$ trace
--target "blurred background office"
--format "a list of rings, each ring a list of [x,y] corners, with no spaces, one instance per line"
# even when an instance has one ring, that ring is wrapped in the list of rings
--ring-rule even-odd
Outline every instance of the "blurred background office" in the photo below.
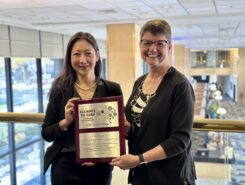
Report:
[[[67,43],[71,35],[78,31],[89,32],[95,36],[98,41],[103,68],[102,75],[104,79],[110,79],[121,84],[126,102],[136,78],[147,71],[147,66],[141,61],[139,49],[139,32],[141,25],[149,19],[158,18],[164,18],[171,24],[173,33],[173,49],[170,58],[172,64],[190,80],[195,90],[196,99],[195,108],[195,119],[245,120],[245,0],[239,0],[134,0],[5,0],[0,0],[0,112],[33,113],[41,113],[45,112],[47,101],[47,95],[52,82],[62,67],[64,55]],[[40,123],[21,123],[5,122],[0,120],[0,185],[40,185],[50,185],[49,173],[42,175],[42,169],[44,150],[50,145],[42,140],[40,134]],[[245,135],[242,129],[237,132],[211,131],[193,131],[193,138],[194,142],[192,151],[195,158],[198,178],[197,185],[245,185]],[[127,185],[127,172],[114,168],[112,185]]]

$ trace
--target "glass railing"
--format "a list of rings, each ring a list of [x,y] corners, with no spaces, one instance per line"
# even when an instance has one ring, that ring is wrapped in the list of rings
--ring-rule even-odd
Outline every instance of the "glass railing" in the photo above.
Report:
[[[244,151],[245,143],[245,120],[203,119],[195,118],[194,121],[192,137],[193,141],[192,153],[194,157],[197,174],[197,185],[236,185],[245,183],[245,149]],[[38,184],[44,184],[44,182],[40,183],[39,177],[43,175],[41,174],[39,168],[35,171],[23,170],[23,165],[28,169],[34,169],[35,164],[25,164],[25,160],[30,162],[31,158],[35,159],[39,158],[36,154],[41,150],[39,145],[37,144],[20,148],[16,153],[16,181],[25,183],[30,182],[38,181]],[[31,124],[35,123],[40,124],[43,122],[44,117],[43,113],[2,113],[0,115],[0,126],[2,125],[20,123]],[[0,173],[0,180],[4,179],[9,183],[11,178],[10,173],[10,160],[11,156],[7,155],[8,149],[0,146],[0,171],[5,173]],[[113,177],[112,181],[113,185],[122,185],[127,184],[127,175],[122,170],[115,169],[113,172]],[[20,175],[25,172],[27,176]],[[120,178],[120,181],[115,180]],[[31,150],[28,153],[27,150]],[[51,184],[49,182],[45,184]]]

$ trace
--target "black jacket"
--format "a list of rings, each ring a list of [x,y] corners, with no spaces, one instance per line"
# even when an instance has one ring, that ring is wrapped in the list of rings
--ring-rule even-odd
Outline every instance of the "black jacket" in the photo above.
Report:
[[[173,67],[171,67],[170,72],[167,73],[161,82],[156,92],[156,94],[150,101],[143,111],[141,117],[141,126],[137,134],[137,135],[130,131],[128,140],[129,148],[129,153],[134,154],[140,154],[153,148],[160,144],[164,149],[167,155],[167,159],[162,160],[149,163],[147,166],[147,171],[150,178],[151,184],[178,185],[183,185],[186,178],[191,182],[195,180],[195,170],[190,151],[191,145],[191,133],[193,124],[194,106],[194,93],[191,85],[187,79]],[[126,106],[125,113],[128,121],[132,123],[132,118],[130,113],[131,107],[130,101],[131,102],[140,85],[147,75],[142,76],[136,81],[131,95]],[[132,169],[129,175],[129,182],[131,182],[132,176]]]
[[[55,93],[59,93],[54,91],[53,89],[50,93],[49,102],[47,106],[46,113],[41,133],[43,138],[47,141],[49,142],[53,142],[51,146],[47,148],[44,159],[44,173],[45,173],[49,166],[57,155],[61,150],[65,143],[65,140],[69,130],[66,132],[62,132],[60,129],[58,124],[60,120],[64,119],[64,108],[68,100],[73,97],[74,93],[74,89],[70,89],[72,90],[64,96],[66,97],[60,98],[53,98]],[[122,92],[119,84],[109,81],[101,79],[100,79],[94,95],[93,97],[97,97],[118,96],[122,96]]]

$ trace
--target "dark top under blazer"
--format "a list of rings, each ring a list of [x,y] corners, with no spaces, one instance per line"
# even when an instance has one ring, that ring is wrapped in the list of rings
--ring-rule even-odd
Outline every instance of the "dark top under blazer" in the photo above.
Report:
[[[49,166],[57,155],[61,150],[65,143],[65,139],[69,131],[69,128],[67,132],[62,132],[59,127],[59,124],[58,124],[60,120],[64,119],[64,108],[68,100],[73,97],[74,93],[74,89],[70,89],[72,90],[64,96],[66,97],[60,97],[55,99],[53,98],[55,93],[60,93],[55,91],[58,91],[54,89],[52,89],[50,93],[49,100],[49,102],[47,106],[44,122],[41,133],[43,138],[47,141],[49,142],[53,142],[51,146],[49,147],[48,148],[45,154],[44,161],[44,173],[45,173]],[[117,83],[101,79],[100,79],[98,83],[93,97],[99,97],[118,96],[122,96],[122,92],[120,87]]]
[[[193,119],[194,103],[195,99],[193,90],[191,85],[187,79],[173,67],[171,67],[170,72],[167,73],[159,85],[156,94],[145,108],[141,116],[141,127],[136,135],[130,132],[128,137],[129,153],[134,154],[140,154],[153,148],[160,144],[164,149],[167,155],[167,159],[148,163],[147,168],[151,183],[153,184],[176,185],[183,184],[184,179],[189,179],[191,183],[195,177],[195,170],[193,161],[190,153],[191,143],[191,134],[193,123]],[[132,119],[130,112],[131,108],[130,103],[143,80],[145,79],[146,75],[142,76],[135,82],[132,93],[126,106],[125,112],[127,120],[131,123]],[[131,181],[132,173],[129,173],[129,182]]]

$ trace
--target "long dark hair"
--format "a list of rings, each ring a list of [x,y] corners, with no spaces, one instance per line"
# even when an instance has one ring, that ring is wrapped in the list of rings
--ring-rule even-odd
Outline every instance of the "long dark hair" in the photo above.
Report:
[[[90,43],[93,48],[94,48],[96,53],[99,53],[99,50],[98,45],[95,39],[90,33],[82,32],[78,32],[72,36],[69,41],[67,46],[64,64],[62,69],[59,75],[55,81],[54,80],[53,88],[59,92],[61,92],[63,96],[69,91],[71,91],[74,85],[74,83],[76,80],[76,73],[71,64],[71,52],[73,47],[77,41],[81,40],[85,40],[89,43]],[[97,79],[100,77],[101,69],[101,60],[99,55],[99,58],[97,62],[96,63],[94,71]]]

